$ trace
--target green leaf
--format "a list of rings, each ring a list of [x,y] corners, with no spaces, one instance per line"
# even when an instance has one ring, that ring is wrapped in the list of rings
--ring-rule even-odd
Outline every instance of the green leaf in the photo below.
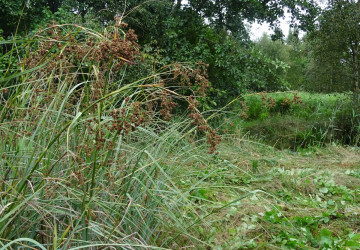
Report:
[[[320,232],[319,237],[320,235],[320,240],[319,242],[320,246],[329,247],[331,246],[333,242],[332,234],[333,233],[325,228],[323,228]]]
[[[324,194],[328,193],[328,189],[329,188],[323,187],[319,189],[320,192]]]
[[[350,240],[346,240],[344,246],[345,246],[351,249],[360,249],[360,243],[358,241],[352,240],[348,241]]]
[[[231,236],[235,236],[237,232],[235,228],[229,228],[229,233]]]
[[[360,240],[360,234],[353,234],[353,233],[349,235],[349,238],[352,240]]]

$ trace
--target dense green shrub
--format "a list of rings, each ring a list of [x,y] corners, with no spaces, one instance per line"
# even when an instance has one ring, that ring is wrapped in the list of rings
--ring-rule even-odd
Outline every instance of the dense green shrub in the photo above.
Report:
[[[248,108],[248,111],[246,112],[248,116],[248,119],[253,120],[261,119],[266,117],[268,112],[268,111],[261,101],[258,97],[259,96],[250,96],[250,97],[246,99],[247,104]]]
[[[236,109],[238,114],[236,119],[242,119],[241,125],[245,131],[269,144],[281,148],[286,148],[297,149],[298,147],[321,146],[334,141],[345,144],[356,145],[359,143],[359,131],[356,125],[356,117],[350,100],[346,94],[327,94],[301,93],[298,95],[297,93],[267,93],[251,94],[245,97],[243,101],[238,103]],[[246,102],[246,110],[241,106]],[[238,115],[245,112],[245,115]]]

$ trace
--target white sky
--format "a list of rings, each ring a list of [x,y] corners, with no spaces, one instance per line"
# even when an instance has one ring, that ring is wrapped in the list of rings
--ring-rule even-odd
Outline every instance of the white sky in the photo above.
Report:
[[[251,25],[250,34],[250,36],[251,40],[255,41],[261,37],[263,33],[272,34],[273,34],[273,31],[270,29],[269,24],[264,22],[265,23],[260,24],[257,22],[256,22]],[[291,19],[291,15],[287,13],[285,14],[285,18],[280,20],[280,27],[282,30],[285,37],[288,35],[289,31],[289,27]]]

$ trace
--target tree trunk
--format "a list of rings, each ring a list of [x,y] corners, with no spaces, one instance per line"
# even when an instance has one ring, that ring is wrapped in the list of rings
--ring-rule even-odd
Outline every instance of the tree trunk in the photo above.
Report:
[[[353,99],[355,118],[354,124],[354,128],[356,131],[356,137],[354,143],[356,146],[358,143],[360,138],[360,134],[359,127],[360,129],[360,124],[359,109],[360,111],[359,102],[359,62],[358,58],[359,48],[359,43],[360,42],[356,41],[355,42],[352,53],[353,59]]]
[[[359,85],[359,62],[358,58],[359,48],[359,34],[357,29],[356,32],[355,38],[356,36],[353,53],[354,71],[354,98],[356,97],[355,103],[358,105],[355,107],[359,108]],[[357,4],[357,9],[359,13],[360,11],[360,1],[358,1]]]

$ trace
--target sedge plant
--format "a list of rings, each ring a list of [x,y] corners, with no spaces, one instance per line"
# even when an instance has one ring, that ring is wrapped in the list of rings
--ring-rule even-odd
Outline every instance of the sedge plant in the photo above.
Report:
[[[140,62],[141,54],[134,31],[118,18],[115,25],[102,32],[98,32],[78,25],[60,25],[54,23],[21,41],[4,41],[3,44],[12,44],[11,55],[17,55],[18,64],[15,73],[4,75],[1,79],[0,126],[1,175],[0,186],[0,249],[23,247],[46,249],[85,249],[111,246],[125,249],[171,247],[187,244],[202,244],[192,229],[193,218],[201,221],[193,203],[171,178],[173,170],[169,162],[179,160],[179,155],[191,158],[193,147],[187,141],[195,129],[206,136],[212,154],[221,139],[197,109],[196,95],[203,95],[209,86],[206,77],[206,67],[202,62],[194,67],[184,64],[173,64],[154,70],[152,74],[127,81],[127,69]],[[171,114],[179,101],[187,104],[188,116],[174,121]],[[182,216],[184,206],[190,216]]]

